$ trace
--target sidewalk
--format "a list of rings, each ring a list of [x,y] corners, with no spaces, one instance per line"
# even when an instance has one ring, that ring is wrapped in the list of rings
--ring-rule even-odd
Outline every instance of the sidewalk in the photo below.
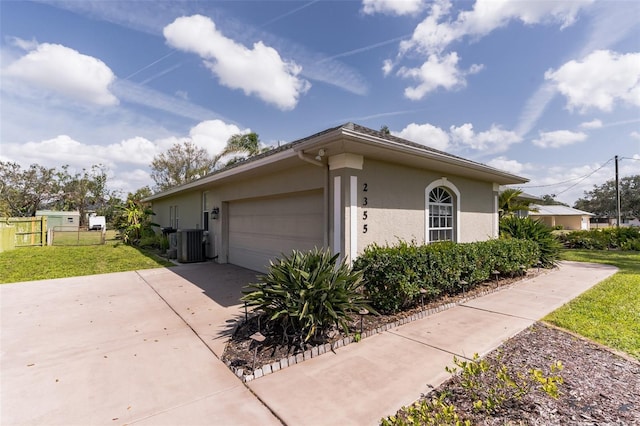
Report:
[[[560,268],[532,279],[520,282],[507,289],[473,300],[448,310],[365,339],[361,342],[337,349],[335,353],[329,353],[248,383],[249,388],[287,425],[377,425],[380,419],[396,412],[401,406],[410,404],[432,388],[436,387],[449,377],[444,366],[451,365],[453,356],[471,357],[474,353],[487,354],[506,340],[617,271],[616,267],[572,262],[562,262]]]

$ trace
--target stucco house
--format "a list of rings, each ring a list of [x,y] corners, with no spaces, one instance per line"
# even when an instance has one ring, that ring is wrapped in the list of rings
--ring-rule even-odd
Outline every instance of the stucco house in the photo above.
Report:
[[[533,219],[538,220],[551,227],[560,226],[564,229],[569,230],[586,230],[590,229],[590,218],[595,215],[588,212],[566,206],[558,205],[531,205],[532,211],[529,212],[529,216]]]
[[[156,214],[154,221],[165,227],[205,229],[210,249],[208,255],[220,263],[230,263],[263,272],[271,260],[294,249],[304,250],[326,246],[352,261],[370,244],[396,243],[399,239],[421,243],[442,240],[469,242],[498,237],[498,193],[500,185],[526,183],[527,179],[475,162],[352,123],[348,123],[284,145],[191,182],[148,197]]]

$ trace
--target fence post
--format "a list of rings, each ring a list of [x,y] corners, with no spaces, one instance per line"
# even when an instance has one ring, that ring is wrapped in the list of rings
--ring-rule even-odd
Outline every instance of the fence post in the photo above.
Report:
[[[42,215],[41,220],[41,246],[43,247],[48,244],[47,238],[48,234],[47,229],[47,217]]]

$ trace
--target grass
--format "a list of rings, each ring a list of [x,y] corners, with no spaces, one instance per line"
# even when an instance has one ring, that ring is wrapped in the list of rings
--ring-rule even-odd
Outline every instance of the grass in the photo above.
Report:
[[[610,347],[627,353],[640,360],[640,252],[630,251],[566,250],[561,256],[565,260],[609,264],[619,267],[620,271],[544,318],[545,321],[574,332]]]
[[[108,231],[106,244],[102,245],[80,246],[63,246],[25,247],[0,253],[0,283],[5,283],[88,275],[172,266],[173,264],[142,250],[122,244],[119,240],[115,240],[115,233]]]
[[[101,243],[102,232],[98,231],[76,231],[72,232],[54,232],[53,246],[67,246],[90,245],[100,245]],[[111,231],[110,233],[112,236],[115,231]]]

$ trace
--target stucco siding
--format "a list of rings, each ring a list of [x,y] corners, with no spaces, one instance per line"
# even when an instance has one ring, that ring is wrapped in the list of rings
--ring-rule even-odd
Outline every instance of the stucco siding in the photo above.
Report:
[[[153,201],[152,208],[155,214],[152,220],[157,223],[162,227],[167,227],[171,225],[172,207],[178,206],[178,224],[180,229],[203,229],[202,218],[202,193],[199,191],[190,191],[192,192],[178,194],[169,198]]]
[[[325,169],[311,164],[305,164],[301,166],[272,173],[268,175],[261,175],[234,182],[207,188],[212,208],[216,207],[220,208],[221,213],[218,220],[211,220],[209,238],[220,263],[227,263],[229,254],[229,205],[234,202],[245,200],[259,201],[261,198],[266,200],[271,197],[285,197],[289,194],[296,194],[308,191],[321,191],[324,195],[325,179]],[[322,218],[322,225],[326,222],[324,209],[321,204],[318,213]],[[323,234],[322,242],[326,239]]]
[[[357,244],[359,253],[367,246],[375,242],[379,244],[394,243],[399,240],[412,241],[422,245],[425,241],[426,222],[425,209],[426,205],[425,190],[431,183],[445,177],[447,182],[456,187],[460,191],[459,242],[470,242],[492,238],[494,234],[494,196],[492,183],[475,181],[455,176],[444,176],[440,173],[372,160],[365,158],[363,170],[348,170],[347,175],[358,176],[358,185]]]

